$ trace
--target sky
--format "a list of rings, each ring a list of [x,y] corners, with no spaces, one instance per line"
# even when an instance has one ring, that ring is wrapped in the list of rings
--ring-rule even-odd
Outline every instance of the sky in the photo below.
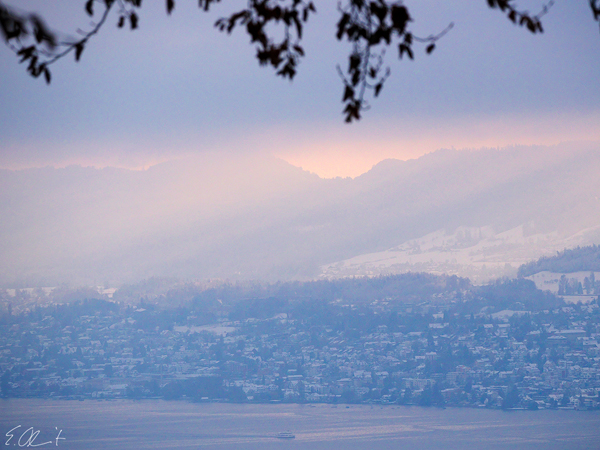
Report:
[[[140,12],[139,30],[117,29],[114,15],[85,49],[79,64],[68,57],[53,66],[52,85],[30,78],[9,49],[0,45],[0,167],[13,169],[76,164],[99,167],[112,166],[140,169],[170,159],[211,151],[231,154],[262,152],[272,154],[323,177],[357,176],[384,158],[410,159],[441,148],[473,148],[556,143],[568,141],[600,141],[600,30],[586,1],[559,0],[542,21],[546,33],[537,36],[513,25],[500,12],[489,9],[485,0],[405,0],[414,20],[410,26],[416,35],[425,36],[439,32],[453,21],[455,25],[429,56],[418,46],[415,61],[399,61],[393,47],[385,58],[392,72],[379,98],[373,101],[361,121],[350,125],[343,123],[342,84],[335,65],[345,65],[350,44],[335,40],[336,1],[315,0],[317,11],[306,26],[304,43],[306,55],[293,82],[277,78],[271,70],[259,67],[247,36],[239,29],[228,36],[213,28],[213,22],[245,2],[224,1],[207,14],[199,9],[196,1],[178,0],[173,15],[167,16],[163,1],[145,1]],[[90,29],[90,20],[83,11],[84,1],[3,0],[26,11],[40,11],[52,28],[74,35],[77,29]],[[524,0],[518,2],[522,9],[539,10],[543,2]]]

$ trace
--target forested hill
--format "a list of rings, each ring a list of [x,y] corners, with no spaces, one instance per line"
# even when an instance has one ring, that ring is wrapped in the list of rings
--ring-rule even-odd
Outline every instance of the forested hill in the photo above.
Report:
[[[257,299],[256,308],[262,300],[269,299],[298,301],[315,300],[330,302],[340,299],[351,304],[363,304],[386,298],[404,302],[417,302],[430,301],[436,297],[470,289],[471,285],[468,279],[455,276],[429,274],[425,273],[407,273],[380,277],[362,277],[304,282],[280,282],[271,284],[258,282],[225,283],[219,286],[206,289],[188,284],[174,282],[170,287],[168,283],[163,287],[157,288],[158,280],[150,280],[134,285],[125,285],[114,294],[114,300],[128,304],[134,304],[143,299],[153,303],[168,305],[185,304],[188,300],[198,304],[210,305],[220,301],[227,305],[236,304],[241,302],[250,305]]]
[[[518,275],[523,277],[530,276],[543,271],[562,273],[570,273],[584,271],[600,271],[600,245],[591,245],[593,246],[578,247],[571,249],[566,249],[552,257],[542,257],[536,261],[532,261],[521,266],[518,271]]]
[[[200,286],[184,283],[166,286],[159,292],[154,289],[147,290],[146,286],[153,286],[155,282],[124,286],[114,294],[114,300],[124,305],[140,305],[147,309],[173,310],[180,308],[193,310],[198,319],[198,325],[215,323],[217,311],[226,312],[231,320],[241,320],[249,318],[265,319],[280,313],[294,311],[307,305],[318,309],[328,305],[349,306],[360,308],[382,300],[390,305],[431,304],[449,302],[460,299],[459,303],[465,302],[463,313],[478,313],[483,306],[491,313],[507,309],[536,311],[560,306],[562,301],[553,294],[536,289],[534,282],[522,279],[501,279],[484,286],[472,286],[468,279],[453,276],[422,273],[407,273],[396,275],[369,278],[363,277],[305,282],[251,283],[228,283],[206,289]]]

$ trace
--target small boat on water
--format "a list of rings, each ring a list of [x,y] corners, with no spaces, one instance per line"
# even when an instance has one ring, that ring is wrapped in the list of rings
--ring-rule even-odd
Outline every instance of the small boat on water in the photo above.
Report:
[[[282,439],[294,439],[295,437],[295,436],[292,432],[288,430],[289,431],[279,432],[276,436],[277,438]]]

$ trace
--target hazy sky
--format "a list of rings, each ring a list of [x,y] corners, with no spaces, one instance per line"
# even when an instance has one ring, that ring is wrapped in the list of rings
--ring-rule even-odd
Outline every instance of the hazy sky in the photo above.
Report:
[[[422,36],[442,30],[451,20],[456,24],[430,57],[419,47],[415,61],[398,61],[393,47],[386,58],[393,72],[381,94],[359,124],[345,125],[341,114],[342,84],[336,72],[336,64],[345,65],[349,45],[335,40],[336,1],[315,0],[318,12],[305,28],[305,58],[293,83],[276,78],[271,70],[259,67],[246,35],[240,29],[228,37],[211,26],[217,18],[245,2],[225,0],[208,15],[197,8],[197,1],[179,0],[171,18],[166,16],[164,1],[144,1],[137,32],[116,29],[116,15],[87,46],[78,65],[69,57],[53,66],[52,86],[28,76],[9,49],[0,45],[0,137],[0,167],[14,168],[49,165],[63,166],[72,163],[101,166],[142,167],[176,156],[212,150],[227,152],[269,152],[323,176],[358,175],[386,156],[407,159],[441,148],[492,147],[516,144],[549,144],[573,140],[600,140],[600,33],[586,0],[559,0],[543,21],[545,33],[537,36],[512,25],[503,15],[488,8],[486,0],[405,0],[414,18],[413,31]],[[41,1],[5,0],[24,10],[42,11],[52,27],[74,34],[77,28],[89,29],[89,20],[83,12],[84,0]],[[542,2],[522,0],[520,6],[537,12]]]

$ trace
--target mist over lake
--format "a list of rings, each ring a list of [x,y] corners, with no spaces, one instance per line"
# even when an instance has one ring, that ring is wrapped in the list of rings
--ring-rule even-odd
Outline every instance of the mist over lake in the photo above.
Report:
[[[58,430],[63,429],[58,446],[52,441],[52,446],[67,450],[126,449],[196,449],[201,448],[251,450],[268,449],[323,450],[344,448],[349,450],[420,449],[480,449],[543,450],[596,449],[600,438],[600,412],[560,411],[506,411],[466,408],[432,408],[356,405],[308,405],[284,404],[262,405],[199,404],[153,400],[141,401],[64,401],[33,399],[12,399],[0,401],[0,425],[3,437],[11,429],[19,425],[9,445],[14,443],[28,427],[40,430],[36,444],[53,440]],[[277,439],[276,435],[288,429],[296,435],[294,440]],[[21,442],[25,442],[29,434]]]

